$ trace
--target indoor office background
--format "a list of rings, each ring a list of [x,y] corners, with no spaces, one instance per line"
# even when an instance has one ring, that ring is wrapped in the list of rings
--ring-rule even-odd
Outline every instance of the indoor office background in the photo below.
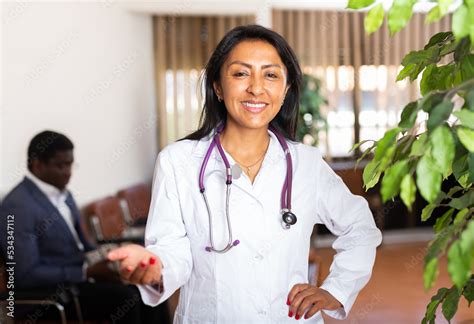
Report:
[[[23,178],[26,170],[26,149],[31,137],[46,128],[66,134],[75,144],[73,174],[69,187],[82,211],[84,227],[92,240],[109,243],[115,239],[141,241],[150,198],[150,188],[156,156],[160,149],[194,130],[198,123],[202,100],[199,85],[200,74],[207,59],[221,37],[234,26],[257,23],[272,28],[284,36],[296,52],[304,73],[320,79],[321,93],[328,102],[320,108],[327,121],[327,130],[317,133],[318,145],[328,162],[344,180],[352,192],[366,197],[385,240],[379,248],[372,279],[359,296],[348,318],[340,323],[420,323],[431,297],[439,287],[451,285],[444,262],[435,288],[426,293],[423,289],[423,260],[427,244],[434,236],[431,222],[420,222],[420,213],[426,202],[419,196],[412,211],[408,211],[398,199],[382,204],[378,187],[366,192],[362,185],[362,172],[367,160],[356,166],[357,152],[349,152],[352,146],[363,139],[380,139],[386,130],[397,125],[403,106],[419,96],[418,82],[395,81],[404,53],[422,48],[432,34],[450,29],[451,15],[429,26],[424,23],[426,12],[416,12],[407,27],[391,38],[385,25],[369,37],[365,34],[363,22],[365,13],[345,10],[346,1],[238,0],[133,1],[103,0],[99,1],[2,1],[1,6],[2,32],[0,41],[2,83],[0,96],[0,199]],[[312,263],[318,270],[312,279],[320,283],[327,274],[334,253],[330,247],[334,239],[323,226],[314,230]],[[474,323],[474,311],[463,298],[452,323]],[[176,293],[167,303],[173,312],[178,297]],[[440,310],[436,322],[445,323]],[[339,322],[326,316],[327,324]],[[305,138],[310,142],[316,138]]]

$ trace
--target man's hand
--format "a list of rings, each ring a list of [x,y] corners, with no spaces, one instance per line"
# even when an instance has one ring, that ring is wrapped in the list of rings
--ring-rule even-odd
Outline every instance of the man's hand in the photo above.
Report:
[[[308,284],[295,284],[288,295],[287,304],[289,306],[289,312],[288,316],[291,317],[294,315],[296,320],[300,319],[304,314],[304,318],[307,319],[311,317],[319,311],[324,309],[327,310],[335,310],[343,306],[342,304],[329,293],[325,290]]]
[[[107,256],[110,261],[120,261],[120,275],[123,281],[134,284],[151,285],[157,284],[160,282],[162,265],[161,260],[154,254],[147,250],[142,246],[135,244],[130,244],[110,251]]]

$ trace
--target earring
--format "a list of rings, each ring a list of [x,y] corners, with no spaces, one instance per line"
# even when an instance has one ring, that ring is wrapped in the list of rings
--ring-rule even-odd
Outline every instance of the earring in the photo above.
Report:
[[[223,101],[221,100],[223,99],[219,96],[217,96],[219,102]]]

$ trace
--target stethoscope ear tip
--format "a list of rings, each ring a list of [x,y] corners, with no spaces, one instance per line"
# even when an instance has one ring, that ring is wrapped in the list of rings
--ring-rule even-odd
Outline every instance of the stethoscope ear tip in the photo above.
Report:
[[[233,246],[237,246],[240,242],[239,240],[235,240],[233,243]]]
[[[205,246],[205,250],[208,252],[211,252],[212,251],[211,247],[207,246],[206,248]]]

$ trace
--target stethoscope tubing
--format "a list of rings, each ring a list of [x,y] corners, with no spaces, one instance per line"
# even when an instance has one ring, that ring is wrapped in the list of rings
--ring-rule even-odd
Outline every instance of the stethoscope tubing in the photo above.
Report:
[[[207,152],[204,158],[199,174],[199,188],[206,206],[210,229],[210,246],[206,246],[205,250],[209,252],[224,253],[241,242],[238,240],[233,241],[232,230],[229,209],[229,200],[232,181],[232,174],[230,164],[221,145],[219,137],[224,128],[224,124],[220,124],[217,128]],[[205,191],[204,178],[207,165],[211,155],[216,146],[226,168],[226,209],[225,209],[229,240],[226,246],[221,249],[216,249],[214,243],[213,232],[212,215]],[[296,224],[296,217],[291,211],[292,174],[293,170],[291,154],[285,138],[273,127],[269,125],[269,129],[276,136],[284,152],[287,164],[287,170],[284,183],[282,190],[280,203],[283,221],[282,224],[285,229],[289,229],[291,225]]]

